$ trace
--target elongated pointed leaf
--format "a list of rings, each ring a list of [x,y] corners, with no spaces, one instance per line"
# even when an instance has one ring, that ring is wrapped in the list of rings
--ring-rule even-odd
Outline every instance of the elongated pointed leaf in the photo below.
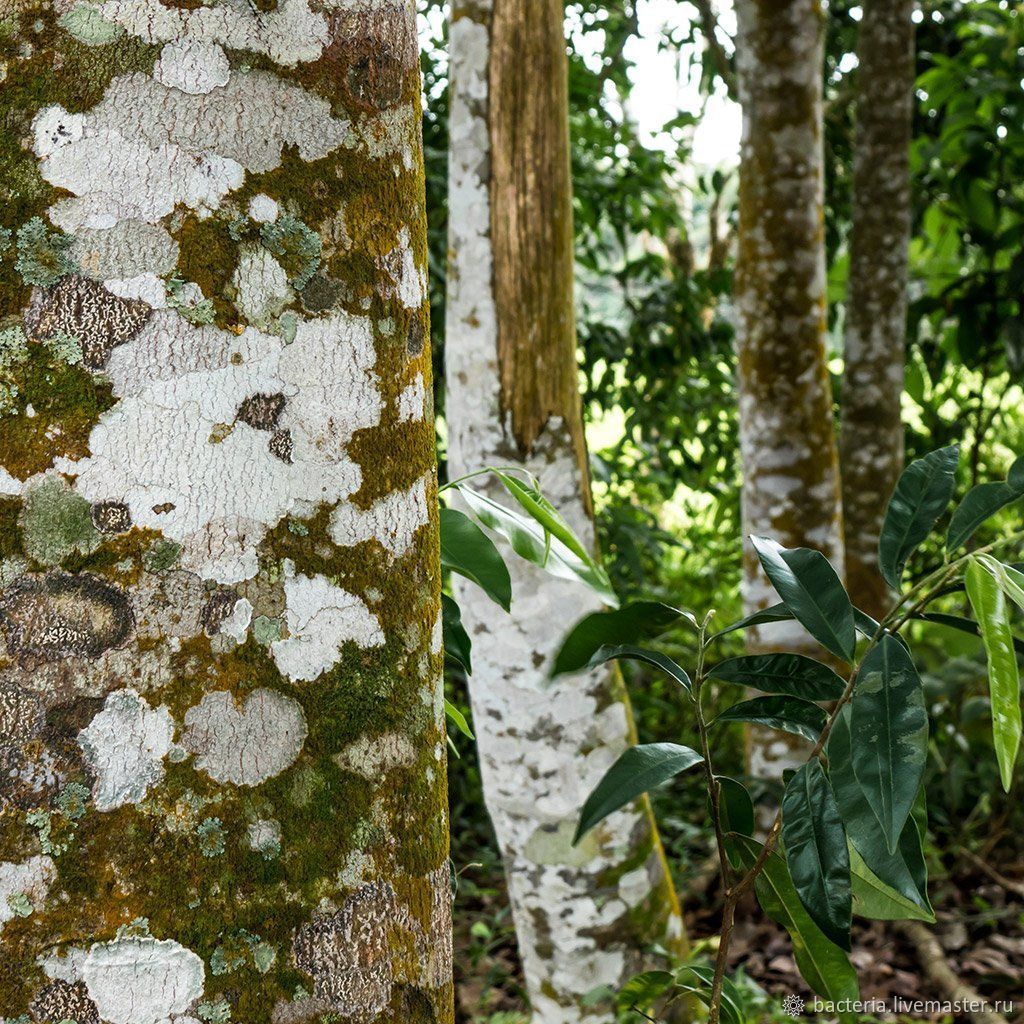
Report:
[[[605,571],[592,557],[583,558],[546,530],[545,526],[527,514],[511,509],[465,484],[459,484],[458,490],[474,514],[482,524],[507,540],[517,554],[556,577],[582,582],[596,592],[606,604],[617,607],[618,601]]]
[[[994,743],[1003,789],[1009,791],[1022,734],[1019,674],[1005,595],[998,582],[983,562],[972,557],[966,572],[967,594],[979,624],[988,662],[988,672]]]
[[[895,852],[921,782],[927,757],[928,723],[922,684],[909,653],[894,637],[886,636],[865,657],[861,665],[851,704],[850,728],[854,774],[880,826],[889,852]]]
[[[780,602],[746,616],[738,621],[714,634],[712,638],[717,639],[735,631],[755,626],[783,621],[790,621],[796,618],[784,602]]]
[[[467,674],[472,674],[471,655],[471,641],[461,621],[461,612],[456,602],[446,594],[442,594],[442,632],[445,655],[462,664]]]
[[[896,894],[894,906],[903,906],[905,919],[934,920],[934,915],[927,895],[927,870],[923,852],[920,831],[913,814],[906,822],[896,852],[890,853],[875,816],[853,771],[850,723],[851,708],[848,704],[834,721],[828,740],[829,779],[849,841],[868,872],[884,886]],[[854,911],[870,917],[868,907],[877,911],[878,903],[865,904],[865,887],[871,884],[863,871],[861,881],[857,880],[857,861],[851,857],[851,869],[855,876],[852,885],[855,900]],[[858,892],[862,902],[857,905]]]
[[[916,613],[912,617],[917,620],[957,630],[981,638],[981,630],[977,623],[973,620],[958,616],[942,613],[930,612],[928,613]],[[1014,636],[1012,640],[1015,652],[1019,655],[1024,656],[1024,640]]]
[[[474,735],[469,726],[467,719],[460,709],[445,697],[445,708],[446,716],[464,736],[471,740],[475,739]]]
[[[443,566],[478,584],[490,598],[507,611],[511,601],[511,582],[508,568],[494,543],[475,522],[459,510],[442,507],[440,511],[441,561]]]
[[[551,503],[546,499],[537,487],[527,484],[510,474],[500,471],[495,471],[495,475],[503,484],[508,492],[525,511],[549,533],[585,562],[591,559],[590,553]]]
[[[753,803],[748,791],[739,781],[727,776],[716,776],[719,787],[719,802],[721,811],[723,831],[727,833],[733,832],[743,835],[753,835],[755,827],[755,815]]]
[[[752,537],[751,541],[766,573],[785,604],[810,634],[829,651],[848,662],[852,661],[856,644],[852,604],[835,571],[821,552],[805,548],[786,549],[769,538]]]
[[[775,694],[785,694],[814,701],[837,700],[845,688],[845,682],[827,666],[810,658],[794,654],[768,654],[731,658],[713,667],[708,676]]]
[[[661,653],[631,646],[603,646],[597,650],[588,663],[587,667],[597,667],[612,660],[628,660],[644,662],[662,670],[683,687],[689,694],[691,690],[691,681],[685,670],[669,657]]]
[[[854,608],[854,619],[857,632],[867,639],[872,640],[879,634],[880,627],[880,623],[865,612],[855,607]],[[903,637],[898,633],[892,635],[905,647],[909,650],[909,646]]]
[[[874,920],[916,920],[930,922],[935,920],[934,914],[925,911],[898,891],[880,879],[867,865],[855,846],[850,844],[851,883],[853,912],[859,916]]]
[[[782,833],[791,879],[804,908],[826,936],[843,949],[849,950],[852,909],[849,856],[845,831],[831,788],[819,761],[813,758],[792,775],[786,787],[782,805]]]
[[[585,667],[598,649],[604,646],[632,645],[638,641],[659,635],[681,618],[692,622],[692,615],[660,602],[642,601],[633,603],[612,611],[592,613],[578,622],[569,633],[555,659],[552,675],[575,671]]]
[[[859,987],[856,973],[843,950],[828,939],[806,912],[792,883],[786,863],[780,855],[772,852],[754,884],[758,899],[765,913],[789,932],[793,943],[794,957],[801,974],[811,988],[824,999],[834,1002],[859,999]],[[748,836],[732,836],[748,870],[760,854],[761,844]],[[852,1020],[852,1015],[841,1015],[841,1019]]]
[[[1002,563],[989,554],[977,555],[976,560],[982,564],[993,577],[1005,596],[1024,611],[1024,574],[1013,566]]]
[[[677,984],[696,995],[705,1004],[709,1006],[715,972],[711,969],[697,965],[686,965],[678,970],[675,975]],[[726,1024],[745,1024],[746,1019],[743,1009],[743,1001],[734,983],[726,976],[723,980],[720,1004],[720,1020]]]
[[[953,445],[933,452],[911,463],[900,477],[887,509],[879,541],[879,568],[884,579],[895,589],[899,589],[901,579],[908,557],[928,535],[952,498],[955,486],[955,474],[959,459],[959,446]]]
[[[952,552],[967,542],[979,526],[1001,509],[1024,496],[1024,456],[1016,460],[1011,468],[1006,481],[979,484],[971,489],[953,513],[947,535],[946,550]]]
[[[736,704],[719,714],[712,725],[728,722],[745,722],[758,724],[802,736],[812,741],[817,741],[826,720],[826,712],[815,703],[796,697],[780,695],[759,696]]]
[[[669,743],[630,746],[614,763],[585,802],[573,843],[577,843],[583,835],[609,815],[627,805],[643,794],[703,761],[698,753],[685,746]]]

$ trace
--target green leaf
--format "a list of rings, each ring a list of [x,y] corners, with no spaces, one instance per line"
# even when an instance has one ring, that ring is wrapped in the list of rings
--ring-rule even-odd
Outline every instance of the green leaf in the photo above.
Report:
[[[465,484],[458,484],[458,490],[470,508],[482,524],[505,538],[519,556],[559,578],[582,582],[596,592],[607,605],[616,606],[618,601],[605,571],[592,557],[581,558],[577,552],[549,533],[545,526],[532,517],[510,509],[482,493],[474,490]]]
[[[678,970],[675,976],[677,984],[683,989],[696,995],[705,1005],[709,1005],[714,979],[714,970],[697,965],[686,965]],[[745,1024],[746,1019],[743,1010],[743,1001],[734,983],[726,975],[723,979],[720,1003],[720,1020],[726,1024]]]
[[[751,540],[765,571],[778,593],[795,617],[819,643],[832,653],[848,662],[852,661],[856,644],[853,609],[848,596],[832,566],[821,552],[806,548],[786,549],[771,539],[754,536]]]
[[[953,512],[947,535],[946,550],[951,553],[967,542],[981,524],[1001,509],[1024,496],[1024,456],[1016,460],[1011,468],[1006,481],[979,484],[972,488]]]
[[[609,646],[605,645],[596,651],[587,664],[588,668],[598,667],[612,660],[630,660],[643,662],[659,668],[680,684],[687,693],[691,693],[691,681],[685,670],[674,661],[662,653],[631,646]]]
[[[853,844],[849,846],[853,911],[859,916],[875,920],[916,920],[930,922],[935,920],[934,914],[926,912],[898,891],[880,879],[868,866]],[[916,828],[912,822],[908,822],[907,828]]]
[[[834,722],[828,738],[829,779],[851,846],[857,851],[857,858],[852,858],[854,910],[866,916],[872,916],[869,910],[877,910],[878,903],[865,903],[865,887],[869,882],[862,872],[860,882],[857,877],[857,862],[863,863],[866,870],[882,885],[896,894],[892,899],[895,907],[902,906],[904,919],[935,920],[927,893],[927,870],[922,847],[920,830],[912,814],[904,826],[897,851],[890,853],[875,816],[853,771],[850,725],[850,704],[842,709]]]
[[[627,1012],[638,1007],[649,1006],[675,987],[675,976],[669,971],[653,970],[634,975],[619,989],[616,998],[616,1004],[620,1011]]]
[[[1009,792],[1022,732],[1019,674],[1004,591],[985,563],[976,558],[971,558],[966,573],[967,594],[979,624],[987,656],[993,735],[997,761],[1004,790]]]
[[[460,709],[445,697],[445,712],[447,717],[464,736],[471,740],[476,739],[469,726],[467,719]]]
[[[982,564],[993,577],[1005,596],[1015,603],[1018,607],[1024,610],[1024,573],[1010,565],[1003,564],[990,555],[982,554],[973,557]]]
[[[772,695],[756,697],[736,704],[719,714],[711,724],[716,725],[723,722],[749,722],[788,732],[805,737],[813,742],[818,739],[827,717],[825,711],[815,703],[797,697]]]
[[[826,936],[843,949],[849,950],[852,909],[849,856],[843,823],[830,786],[819,761],[815,758],[802,766],[789,778],[782,802],[782,835],[791,879],[804,908]]]
[[[928,535],[952,498],[955,485],[955,474],[959,459],[959,445],[952,445],[933,452],[911,463],[901,475],[887,509],[879,539],[879,565],[883,578],[895,589],[899,589],[901,577],[908,557]]]
[[[471,642],[469,636],[461,622],[461,612],[457,603],[446,594],[442,594],[442,624],[444,651],[447,656],[460,663],[468,674],[472,674],[471,655]]]
[[[812,989],[824,999],[834,1002],[859,999],[859,988],[856,973],[843,951],[826,937],[806,912],[792,883],[786,863],[778,853],[773,852],[767,859],[764,868],[756,879],[755,888],[761,906],[765,913],[789,932],[793,943],[794,957],[801,974]],[[753,866],[761,850],[761,844],[750,837],[733,836],[747,870]]]
[[[942,613],[930,612],[928,613],[915,613],[912,618],[929,623],[954,629],[980,638],[982,634],[980,627],[973,620],[958,616]],[[1015,653],[1024,656],[1024,641],[1016,637],[1012,637]]]
[[[838,700],[845,688],[845,682],[827,666],[810,658],[794,654],[767,654],[731,658],[713,667],[708,673],[711,677],[772,693],[789,695],[815,701]]]
[[[440,512],[441,561],[442,566],[478,584],[490,598],[507,611],[511,601],[511,583],[508,569],[497,547],[478,525],[462,512],[455,509],[441,507]]]
[[[733,832],[743,835],[752,835],[755,828],[755,813],[753,803],[748,791],[739,781],[727,776],[715,776],[719,786],[719,803],[721,814],[721,823],[723,831],[727,833]]]
[[[495,475],[503,484],[509,493],[523,509],[553,537],[560,541],[579,558],[585,562],[591,560],[590,553],[555,508],[543,495],[537,487],[526,484],[510,474],[500,471],[495,471]]]
[[[922,780],[927,755],[928,721],[922,684],[909,653],[893,636],[886,636],[865,657],[861,664],[851,704],[850,727],[853,772],[880,826],[889,852],[895,851]]]
[[[690,748],[672,743],[656,743],[633,746],[626,750],[611,767],[585,802],[573,843],[577,843],[584,834],[609,815],[630,803],[638,797],[684,771],[702,762],[703,758]]]
[[[729,626],[714,634],[710,639],[717,639],[735,631],[755,626],[783,621],[790,621],[796,618],[784,602],[781,602],[751,614],[741,619]]]
[[[555,659],[552,676],[585,668],[591,658],[600,647],[630,644],[638,640],[657,636],[682,617],[692,622],[692,615],[660,602],[642,601],[630,604],[616,610],[591,613],[578,622],[569,633]]]

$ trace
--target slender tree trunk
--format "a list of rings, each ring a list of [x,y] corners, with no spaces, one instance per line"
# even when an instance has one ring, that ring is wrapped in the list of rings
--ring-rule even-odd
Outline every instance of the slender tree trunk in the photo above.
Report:
[[[418,56],[413,1],[257,0],[208,6],[155,0],[103,0],[95,4],[22,0],[4,42],[2,215],[6,223],[0,339],[0,637],[0,1012],[6,1019],[147,1024],[162,1022],[451,1021],[453,1014],[434,442],[430,403]]]
[[[451,32],[450,268],[446,341],[450,469],[453,475],[492,464],[526,467],[541,477],[546,494],[584,538],[594,539],[577,374],[572,291],[573,245],[568,141],[566,60],[560,0],[476,0],[455,4]],[[629,705],[618,676],[603,670],[552,684],[548,678],[552,656],[571,623],[599,605],[585,590],[514,560],[512,614],[505,614],[469,584],[457,594],[475,648],[471,695],[487,803],[507,868],[510,894],[535,1020],[555,1023],[609,1017],[608,1006],[587,1006],[581,998],[600,984],[618,985],[643,966],[645,949],[655,943],[679,950],[682,937],[681,918],[649,807],[644,801],[610,819],[574,849],[570,844],[581,804],[608,766],[633,738]]]
[[[739,394],[743,475],[744,603],[748,612],[778,600],[747,541],[750,535],[767,535],[786,546],[808,546],[821,550],[842,574],[843,553],[839,475],[825,343],[825,275],[823,233],[822,76],[823,16],[819,0],[738,0],[737,66],[744,118],[741,152],[737,281]],[[750,732],[748,751],[751,771],[776,778],[789,765],[797,742],[779,733]],[[797,626],[789,623],[747,631],[753,653],[789,646],[809,646],[809,653],[821,654]]]
[[[887,503],[903,465],[903,429],[901,414],[906,338],[908,249],[911,219],[911,194],[909,161],[914,95],[914,51],[913,0],[865,0],[859,29],[857,82],[858,92],[853,181],[853,214],[848,295],[846,305],[845,358],[841,412],[841,453],[848,584],[855,603],[876,617],[883,614],[891,597],[877,567],[878,538]]]

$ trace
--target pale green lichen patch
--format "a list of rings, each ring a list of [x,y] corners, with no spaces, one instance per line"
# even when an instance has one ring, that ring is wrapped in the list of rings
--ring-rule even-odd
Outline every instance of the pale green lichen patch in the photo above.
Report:
[[[34,217],[19,228],[16,235],[17,255],[14,266],[26,284],[47,287],[54,285],[64,276],[75,271],[76,267],[70,252],[73,242],[72,238],[60,232],[49,230],[41,218]]]
[[[21,522],[24,550],[30,558],[47,566],[56,566],[72,553],[89,554],[99,546],[100,535],[93,525],[90,504],[79,496],[59,476],[48,476],[28,488],[25,493]]]
[[[78,2],[58,19],[58,25],[80,42],[88,46],[102,46],[113,42],[125,34],[123,28],[105,19],[95,4],[90,2]]]

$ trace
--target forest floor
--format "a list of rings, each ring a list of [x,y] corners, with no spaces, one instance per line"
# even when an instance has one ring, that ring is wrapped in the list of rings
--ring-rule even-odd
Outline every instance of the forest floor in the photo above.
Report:
[[[930,928],[942,944],[948,966],[984,998],[1014,1004],[1014,1011],[1004,1014],[1011,1024],[1024,1024],[1024,863],[1004,864],[984,870],[966,860],[935,886],[937,922]],[[462,873],[456,905],[456,975],[459,1024],[527,1024],[528,1010],[509,908],[499,864],[472,864]],[[739,918],[734,935],[730,969],[740,971],[768,996],[757,1024],[790,1020],[781,1010],[781,999],[793,992],[810,1001],[807,988],[796,968],[788,936],[751,905]],[[923,989],[921,964],[911,944],[891,926],[881,922],[855,922],[852,960],[861,979],[861,997],[892,1008],[894,1001],[946,1000],[944,993]],[[719,912],[714,892],[709,891],[686,909],[688,931],[695,946],[718,934]],[[948,1022],[958,1019],[946,1014],[873,1012],[860,1018],[865,1022]],[[808,1007],[800,1020],[830,1019],[816,1017]],[[991,878],[993,870],[1002,881]]]

